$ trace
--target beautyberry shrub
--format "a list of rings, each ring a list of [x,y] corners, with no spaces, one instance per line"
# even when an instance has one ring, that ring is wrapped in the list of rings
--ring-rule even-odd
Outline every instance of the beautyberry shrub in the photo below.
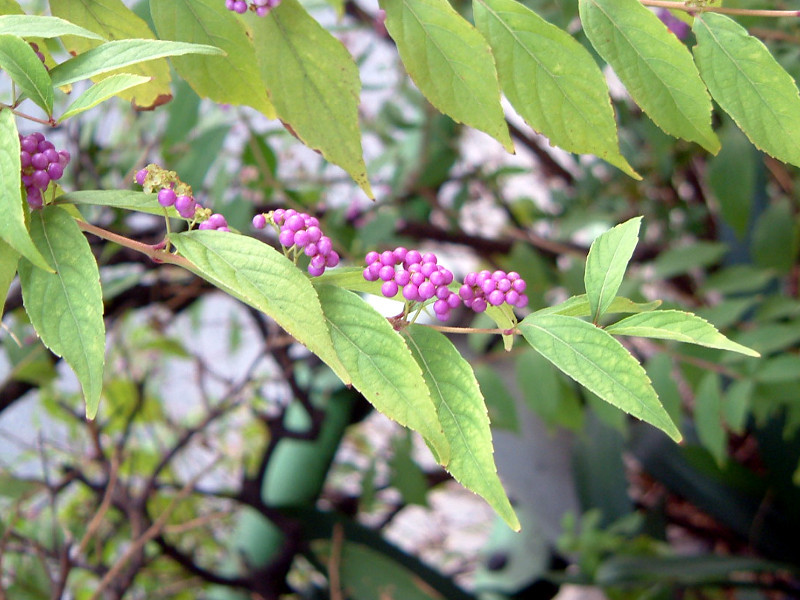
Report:
[[[267,15],[271,10],[279,5],[282,0],[251,0],[249,3],[245,0],[226,0],[225,5],[228,10],[235,12],[238,14],[244,14],[247,10],[251,10],[256,13],[257,16],[262,17]]]
[[[297,254],[302,251],[310,260],[308,267],[308,273],[313,276],[319,276],[323,274],[326,268],[332,268],[338,265],[340,258],[337,252],[333,250],[332,240],[323,234],[318,219],[308,214],[299,212],[293,209],[278,209],[266,214],[259,214],[254,217],[252,223],[255,229],[264,229],[270,222],[277,227],[279,243],[288,251],[293,251]]]
[[[523,293],[526,289],[526,282],[514,271],[507,273],[501,270],[494,271],[482,270],[482,271],[468,273],[459,291],[459,295],[466,306],[477,312],[484,312],[488,306],[499,306],[506,303],[513,307],[522,308],[528,305],[528,297]]]
[[[25,136],[19,135],[20,145],[21,179],[26,190],[28,203],[31,209],[39,209],[43,207],[44,201],[42,194],[48,187],[51,181],[56,181],[62,177],[65,169],[71,158],[68,150],[56,151],[54,145],[44,137],[42,133],[36,132]]]

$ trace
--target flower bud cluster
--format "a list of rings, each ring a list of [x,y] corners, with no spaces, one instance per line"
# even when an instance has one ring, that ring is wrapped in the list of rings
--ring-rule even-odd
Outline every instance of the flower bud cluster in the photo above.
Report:
[[[434,253],[422,254],[415,250],[398,247],[394,251],[370,252],[366,255],[366,267],[362,274],[367,281],[383,281],[381,292],[386,298],[394,298],[402,288],[402,296],[408,301],[422,303],[434,299],[433,306],[434,315],[443,322],[449,318],[451,310],[461,304],[458,296],[447,287],[454,281],[452,272],[438,264],[438,260]]]
[[[528,298],[524,293],[527,283],[514,271],[507,273],[501,270],[494,271],[482,270],[482,271],[468,273],[459,291],[459,295],[466,306],[477,312],[484,312],[488,306],[499,306],[506,303],[513,307],[522,308],[528,305]]]
[[[43,134],[36,132],[25,136],[19,135],[20,147],[21,178],[26,190],[28,203],[31,209],[40,209],[44,204],[42,192],[47,189],[51,181],[55,181],[61,178],[70,159],[70,154],[66,151],[56,151],[54,145],[46,139]]]
[[[143,187],[146,192],[152,192],[158,189],[157,200],[160,205],[166,208],[173,206],[181,217],[201,222],[197,228],[204,230],[230,231],[225,217],[218,213],[212,213],[210,209],[203,208],[193,197],[191,186],[180,181],[175,172],[163,169],[155,164],[151,164],[137,172],[134,177],[135,182]]]
[[[308,214],[299,212],[293,209],[278,209],[270,213],[256,215],[253,219],[252,223],[255,229],[264,229],[269,222],[279,228],[279,241],[284,248],[301,251],[311,259],[307,270],[311,276],[319,276],[323,274],[326,268],[332,268],[338,265],[340,258],[337,252],[333,250],[332,242],[329,237],[325,236],[320,228],[318,219]]]
[[[246,0],[226,0],[225,5],[228,10],[235,12],[239,14],[244,14],[247,10],[251,10],[256,13],[257,16],[262,17],[267,15],[271,10],[279,5],[282,0],[250,0],[249,4]]]

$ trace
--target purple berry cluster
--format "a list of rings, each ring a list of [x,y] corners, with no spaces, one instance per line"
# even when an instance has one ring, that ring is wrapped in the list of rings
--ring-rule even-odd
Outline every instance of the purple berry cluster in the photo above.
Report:
[[[493,271],[483,270],[479,272],[472,272],[467,275],[459,291],[459,295],[466,306],[477,312],[484,312],[488,306],[499,306],[506,303],[513,307],[522,308],[528,305],[528,298],[524,293],[527,283],[514,271],[507,273],[501,270]]]
[[[19,135],[20,145],[21,179],[27,193],[27,200],[31,209],[40,209],[43,205],[43,199],[42,192],[47,189],[51,181],[55,181],[61,178],[70,159],[70,154],[66,151],[56,151],[54,145],[45,139],[43,134],[36,132],[25,136]]]
[[[215,230],[229,232],[227,221],[223,215],[204,208],[193,197],[190,186],[180,182],[174,172],[164,170],[156,165],[151,165],[136,172],[134,179],[136,183],[145,187],[146,191],[152,191],[158,188],[157,199],[160,205],[166,208],[171,206],[175,208],[179,215],[187,219],[202,220],[197,229],[204,230]]]
[[[259,214],[254,217],[252,223],[255,229],[264,229],[270,221],[279,228],[279,241],[283,247],[289,249],[293,247],[301,251],[310,258],[308,273],[313,276],[319,276],[323,274],[326,268],[332,268],[338,265],[340,258],[337,252],[333,250],[332,241],[322,233],[318,219],[305,213],[299,212],[293,209],[278,209],[268,214]]]
[[[451,310],[460,304],[459,296],[448,288],[454,279],[452,272],[438,264],[438,260],[434,253],[421,254],[419,251],[398,247],[394,251],[370,252],[366,255],[366,267],[362,274],[367,281],[383,281],[381,292],[387,298],[394,298],[402,287],[402,296],[408,301],[421,303],[434,299],[433,310],[439,320],[444,321],[449,318]]]
[[[267,15],[271,10],[279,5],[282,0],[250,0],[249,4],[246,0],[226,0],[225,4],[227,9],[240,14],[244,14],[247,10],[251,10],[255,12],[257,16],[262,17]]]

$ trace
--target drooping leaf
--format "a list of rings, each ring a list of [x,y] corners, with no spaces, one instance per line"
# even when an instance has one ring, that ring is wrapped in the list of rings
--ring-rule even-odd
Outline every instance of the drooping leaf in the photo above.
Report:
[[[58,119],[61,122],[75,115],[85,111],[118,94],[123,91],[147,82],[151,79],[140,75],[122,74],[117,74],[104,79],[92,86],[77,98]]]
[[[761,41],[749,35],[746,29],[725,15],[707,12],[695,17],[693,28],[698,43],[692,50],[700,73],[715,101],[728,113],[756,147],[785,162],[800,166],[800,95],[792,78],[779,64]]]
[[[560,304],[542,309],[536,312],[536,314],[559,314],[567,316],[584,317],[591,316],[592,312],[588,298],[586,294],[582,294],[569,298]],[[616,296],[605,312],[606,315],[620,313],[636,313],[652,311],[658,308],[663,303],[659,300],[643,303],[637,303],[625,297]]]
[[[756,157],[757,152],[743,134],[730,119],[725,119],[725,125],[718,131],[722,144],[720,152],[708,161],[706,180],[717,201],[721,215],[733,229],[739,239],[744,239],[750,218],[751,208],[757,185],[757,170],[759,161]]]
[[[727,435],[723,426],[722,403],[719,375],[710,371],[703,377],[696,391],[694,401],[694,421],[698,436],[703,447],[707,449],[720,467],[724,466],[727,458]]]
[[[651,312],[633,315],[617,322],[607,327],[606,331],[611,334],[618,335],[626,335],[651,338],[673,340],[736,352],[754,357],[761,356],[758,352],[734,342],[730,340],[718,331],[711,323],[692,313],[676,310],[660,310]]]
[[[297,0],[287,0],[263,18],[251,18],[254,41],[259,50],[257,58],[262,78],[266,83],[277,114],[291,129],[303,143],[322,154],[328,161],[343,168],[369,197],[373,197],[362,153],[361,134],[358,122],[358,109],[361,84],[357,67],[351,55],[341,42],[334,37],[306,12]]]
[[[454,10],[447,0],[383,0],[380,4],[386,11],[386,28],[397,45],[400,56],[411,78],[432,105],[455,120],[485,132],[501,142],[508,151],[514,151],[500,102],[500,88],[490,47],[478,31]]]
[[[105,39],[113,40],[136,39],[154,39],[155,37],[145,21],[128,8],[121,0],[50,0],[49,5],[52,14],[99,35]],[[167,62],[164,58],[127,66],[125,72],[151,78],[149,82],[123,92],[119,95],[124,99],[130,101],[139,108],[150,109],[168,102],[172,97],[170,87],[170,70]],[[99,45],[99,41],[73,36],[64,36],[62,40],[67,50],[74,55],[84,53]],[[117,74],[112,71],[110,74],[98,74],[91,78],[98,82],[111,74]]]
[[[501,86],[512,105],[531,127],[548,137],[553,145],[575,153],[593,154],[616,166],[629,175],[639,177],[619,151],[615,119],[604,76],[587,50],[569,34],[544,20],[524,5],[514,0],[474,0],[473,11],[476,26],[490,44],[496,63]]]
[[[383,317],[357,295],[341,288],[323,284],[316,286],[335,349],[351,378],[353,384],[376,409],[393,420],[418,432],[425,438],[439,463],[446,466],[452,457],[450,446],[445,436],[423,375],[402,338]]]
[[[64,358],[76,374],[83,390],[86,406],[86,418],[93,419],[97,412],[103,385],[105,338],[102,295],[98,267],[87,240],[71,216],[62,207],[52,206],[32,213],[31,234],[39,250],[55,268],[55,274],[37,268],[25,259],[20,259],[19,270],[24,306],[39,337],[53,353]]]
[[[54,85],[60,86],[86,79],[118,69],[158,58],[188,54],[219,55],[224,51],[212,46],[161,40],[137,39],[127,39],[107,42],[54,67],[50,74]]]
[[[41,269],[52,271],[52,267],[48,264],[32,241],[26,225],[22,198],[20,189],[21,183],[20,144],[14,116],[10,109],[0,109],[0,207],[3,217],[0,221],[0,237],[19,253]]]
[[[447,337],[435,330],[419,325],[410,325],[402,330],[414,358],[420,367],[439,416],[439,420],[450,446],[450,460],[446,468],[462,485],[483,497],[513,530],[519,530],[520,524],[498,478],[493,456],[493,446],[486,405],[471,367]]]
[[[780,273],[787,274],[796,264],[800,242],[798,234],[798,225],[788,198],[783,198],[776,201],[766,208],[757,220],[754,228],[752,244],[752,253],[754,262],[762,268],[773,269]]]
[[[326,325],[315,289],[305,275],[281,253],[252,237],[213,231],[194,230],[170,236],[170,240],[184,257],[192,263],[188,268],[220,289],[265,313],[275,320],[279,325],[323,360],[345,384],[350,383],[348,371],[338,358]]]
[[[257,52],[241,20],[221,3],[214,0],[151,0],[150,9],[159,34],[163,38],[215,46],[224,50],[225,56],[213,57],[189,55],[172,59],[175,69],[201,97],[207,97],[216,102],[250,106],[258,110],[271,119],[275,118],[275,111],[268,97],[266,88],[259,75]]]
[[[641,217],[635,217],[615,227],[596,238],[590,248],[585,269],[584,280],[588,300],[590,304],[592,321],[596,323],[609,307],[615,298],[629,261],[638,242],[638,235],[641,224]]]
[[[721,145],[711,127],[712,104],[705,86],[687,48],[660,20],[657,16],[637,0],[580,0],[579,6],[582,26],[587,36],[597,51],[613,68],[635,101],[660,128],[670,135],[698,143],[714,155]]]
[[[0,34],[8,34],[26,38],[30,37],[53,38],[67,35],[71,35],[104,41],[102,36],[57,17],[33,15],[15,15],[2,14],[0,18]]]
[[[19,257],[19,253],[10,246],[0,239],[0,318],[2,320],[4,304],[9,288],[16,274]]]
[[[531,314],[520,323],[519,328],[525,338],[535,350],[544,356],[570,377],[606,401],[662,430],[676,441],[681,441],[680,433],[659,401],[643,368],[618,341],[602,329],[579,319],[556,314],[545,315]]]
[[[52,84],[47,70],[30,45],[21,38],[14,35],[0,35],[0,69],[4,70],[19,88],[23,92],[49,116],[52,115],[54,97]]]

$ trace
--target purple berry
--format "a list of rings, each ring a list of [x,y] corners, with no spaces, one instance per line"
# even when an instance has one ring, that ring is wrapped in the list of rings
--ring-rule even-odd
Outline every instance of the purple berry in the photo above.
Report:
[[[284,223],[286,216],[286,211],[283,209],[277,209],[272,213],[272,218],[273,222],[277,225],[281,225]]]
[[[30,136],[20,137],[20,145],[21,149],[31,154],[38,152],[38,142],[32,137]]]
[[[47,168],[47,173],[50,179],[54,181],[60,179],[63,175],[64,170],[60,163],[56,162],[51,162]]]
[[[497,289],[488,294],[487,299],[488,303],[494,306],[498,306],[502,304],[505,300],[505,294],[501,291]]]
[[[285,229],[280,232],[279,236],[279,240],[282,246],[288,248],[294,245],[294,239],[295,235],[294,232],[288,229]]]
[[[139,185],[144,185],[145,179],[148,173],[146,169],[140,169],[135,175],[135,182]]]
[[[50,178],[46,171],[42,170],[35,170],[32,176],[32,185],[37,188],[41,190],[45,190],[48,186],[50,182]]]
[[[379,278],[383,281],[387,282],[393,280],[395,276],[395,269],[393,265],[383,265],[380,269],[379,274]]]
[[[419,299],[418,292],[418,287],[413,283],[409,283],[403,287],[403,297],[409,300],[415,301]]]
[[[417,250],[412,250],[407,253],[403,263],[407,270],[412,264],[417,264],[421,262],[422,258],[421,254]]]
[[[397,271],[395,275],[395,280],[399,286],[404,286],[410,283],[411,275],[407,270]]]
[[[526,290],[526,283],[523,279],[518,279],[512,282],[512,288],[516,291],[521,294]]]
[[[320,254],[327,255],[331,253],[333,249],[332,242],[327,236],[321,236],[317,244],[317,247]]]
[[[308,266],[308,271],[310,275],[315,276],[315,277],[320,276],[324,273],[325,269],[325,267],[320,267],[318,268],[311,265]]]
[[[59,157],[58,161],[61,166],[64,167],[69,163],[71,156],[69,152],[65,150],[62,150],[57,153]]]
[[[255,229],[265,229],[267,222],[266,218],[264,214],[258,214],[253,217],[252,224]]]
[[[309,239],[307,231],[302,229],[295,232],[294,239],[296,245],[302,248],[308,245],[310,249],[313,245],[315,251],[317,247],[313,244],[309,244]],[[317,252],[312,251],[308,256],[313,256]]]
[[[310,264],[316,268],[322,268],[326,266],[326,257],[322,255],[318,254],[311,258]]]
[[[472,302],[471,307],[474,311],[480,313],[485,311],[487,307],[486,301],[482,298],[475,298]]]
[[[409,251],[403,247],[397,247],[393,252],[395,259],[396,263],[403,263]]]
[[[421,300],[424,301],[433,298],[435,294],[436,290],[434,285],[429,281],[424,281],[418,288],[418,294]]]
[[[368,267],[363,270],[363,276],[366,281],[376,281],[379,279],[378,275],[374,274],[370,268],[371,267]]]
[[[337,266],[339,264],[340,258],[337,252],[331,251],[326,257],[326,267],[332,268]]]
[[[520,294],[513,289],[505,292],[505,302],[512,306],[516,306],[520,298]]]
[[[398,284],[394,281],[385,281],[381,287],[381,292],[385,297],[390,298],[396,296],[399,290]]]
[[[305,255],[310,257],[319,254],[317,246],[314,244],[307,244],[304,249]],[[302,232],[296,232],[295,235],[295,244],[302,247],[297,240],[297,236]]]
[[[49,140],[43,139],[38,142],[37,147],[39,152],[42,153],[55,148],[53,144]]]
[[[31,154],[23,149],[20,153],[21,168],[24,169],[31,166]]]
[[[365,261],[368,266],[374,263],[380,259],[380,255],[376,252],[372,251],[368,252],[365,258]]]
[[[31,209],[41,209],[43,206],[43,200],[40,189],[34,188],[27,188],[27,201]]]
[[[174,206],[178,213],[183,217],[188,219],[194,217],[196,206],[196,202],[192,196],[182,195],[176,198]]]
[[[169,188],[162,188],[158,193],[157,198],[158,202],[161,206],[166,207],[172,206],[176,204],[177,196],[173,190]]]
[[[243,0],[235,0],[233,4],[233,11],[239,14],[244,14],[247,10],[247,3]]]
[[[285,222],[284,226],[294,232],[298,231],[305,228],[305,222],[302,216],[296,214],[287,218]]]
[[[452,308],[454,308],[458,307],[461,302],[461,301],[458,295],[454,293],[452,293],[448,296],[447,301],[448,305]]]
[[[323,236],[321,229],[317,226],[312,225],[307,228],[306,231],[308,238],[310,242],[315,243],[319,242]]]
[[[35,169],[44,170],[48,167],[49,162],[43,153],[37,152],[31,155],[31,164]]]
[[[228,227],[227,221],[223,215],[218,213],[214,213],[208,218],[207,222],[211,224],[212,228],[217,230]]]
[[[59,155],[54,148],[49,148],[41,152],[45,157],[49,163],[58,163],[59,159]]]

